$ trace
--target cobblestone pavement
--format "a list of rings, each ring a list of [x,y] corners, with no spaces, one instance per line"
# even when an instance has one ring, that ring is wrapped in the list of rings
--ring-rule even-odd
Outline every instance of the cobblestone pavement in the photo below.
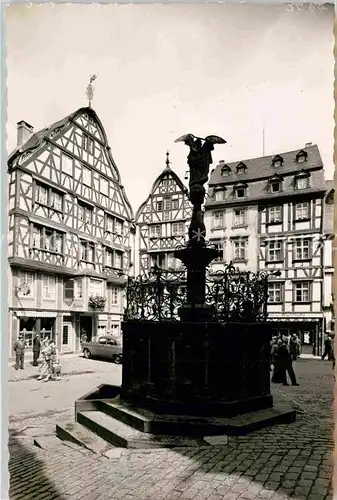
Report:
[[[281,393],[298,408],[298,419],[294,424],[276,426],[256,432],[244,437],[230,437],[228,445],[197,449],[161,450],[128,450],[116,448],[114,458],[106,459],[71,444],[55,444],[56,440],[45,450],[34,447],[28,433],[11,434],[9,445],[10,499],[89,499],[126,499],[143,500],[148,499],[169,500],[194,498],[198,500],[270,499],[277,500],[289,498],[314,500],[333,499],[331,480],[332,476],[333,424],[332,406],[333,396],[333,379],[331,363],[315,360],[301,360],[295,365],[300,387],[273,387],[273,393]],[[54,427],[57,415],[52,418],[49,414],[46,418]],[[45,429],[45,421],[40,415],[39,426]]]

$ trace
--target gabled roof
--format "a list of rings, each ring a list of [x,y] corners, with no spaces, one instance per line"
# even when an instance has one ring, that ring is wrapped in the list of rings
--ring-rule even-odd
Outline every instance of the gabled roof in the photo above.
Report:
[[[234,183],[239,180],[254,180],[268,178],[275,173],[275,167],[273,167],[273,160],[276,155],[267,156],[227,163],[226,165],[231,168],[232,174],[225,177],[221,175],[221,170],[224,166],[223,162],[216,166],[210,177],[209,185]],[[317,144],[305,148],[279,154],[283,160],[283,165],[276,170],[280,175],[294,173],[299,169],[308,170],[324,167]],[[307,152],[307,161],[302,163],[296,163],[296,156],[302,151]],[[239,174],[236,173],[236,167],[243,163],[247,166],[246,172]]]
[[[96,112],[90,107],[82,107],[60,120],[34,133],[22,146],[15,148],[9,156],[8,161],[8,166],[9,168],[14,160],[27,152],[36,150],[43,145],[46,139],[50,138],[51,135],[57,133],[62,133],[65,127],[71,124],[72,121],[83,114],[86,114],[96,122],[103,136],[107,154],[117,174],[117,180],[119,184],[121,180],[119,171],[115,162],[112,156],[106,133],[102,124]],[[120,183],[119,187],[123,195],[125,201],[129,209],[131,218],[133,218],[133,212],[132,207],[126,195],[124,187]]]
[[[169,174],[175,181],[179,187],[181,191],[185,193],[188,198],[188,190],[179,177],[171,168],[167,163],[165,168],[158,176],[153,183],[150,193],[144,202],[140,206],[137,211],[135,217],[136,222],[141,214],[143,209],[147,204],[152,197],[155,191],[162,180],[165,177]]]

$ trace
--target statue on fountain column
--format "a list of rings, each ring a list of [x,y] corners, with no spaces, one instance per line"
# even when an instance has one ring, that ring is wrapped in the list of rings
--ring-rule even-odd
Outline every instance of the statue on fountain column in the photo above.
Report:
[[[212,157],[211,153],[214,149],[214,144],[224,144],[227,142],[220,137],[213,135],[207,136],[205,139],[196,137],[192,134],[187,134],[177,139],[175,142],[183,142],[190,148],[190,152],[188,156],[188,162],[190,169],[189,192],[190,190],[191,200],[193,205],[198,205],[203,203],[205,194],[204,185],[208,180],[209,168],[212,163]],[[193,192],[198,195],[198,201],[194,202]],[[200,200],[200,196],[202,193],[202,200]]]

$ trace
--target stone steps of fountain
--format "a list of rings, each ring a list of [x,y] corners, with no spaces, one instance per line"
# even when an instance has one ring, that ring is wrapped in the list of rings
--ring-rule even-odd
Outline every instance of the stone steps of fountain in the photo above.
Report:
[[[192,447],[208,446],[211,444],[201,438],[167,435],[157,435],[142,432],[101,411],[84,411],[77,414],[77,421],[94,433],[106,441],[114,446],[126,448],[138,448],[142,449],[151,448]]]
[[[77,422],[73,422],[69,423],[65,422],[56,425],[56,436],[62,440],[65,441],[71,442],[87,449],[94,453],[103,455],[115,448],[111,443],[109,443],[90,430],[86,427]]]

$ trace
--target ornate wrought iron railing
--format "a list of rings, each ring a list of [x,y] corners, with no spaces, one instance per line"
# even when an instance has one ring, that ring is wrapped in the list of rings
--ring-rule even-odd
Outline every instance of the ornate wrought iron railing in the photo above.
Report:
[[[265,321],[267,317],[268,285],[268,274],[263,272],[254,273],[247,271],[241,271],[229,262],[221,271],[213,272],[209,269],[206,276],[206,289],[205,298],[206,304],[214,306],[213,320],[224,321]],[[147,274],[143,274],[136,277],[129,277],[126,292],[127,303],[124,313],[124,320],[148,320],[159,321],[164,320],[179,321],[178,309],[187,302],[186,283],[187,277],[186,270],[168,270],[153,266]]]

